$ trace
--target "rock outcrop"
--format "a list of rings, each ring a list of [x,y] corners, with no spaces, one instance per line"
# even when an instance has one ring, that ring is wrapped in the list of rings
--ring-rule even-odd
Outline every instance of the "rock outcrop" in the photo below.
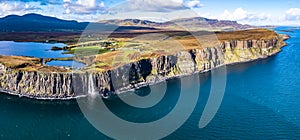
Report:
[[[214,47],[209,47],[202,49],[195,49],[179,52],[173,55],[161,56],[154,58],[145,59],[116,68],[115,69],[99,73],[62,73],[38,72],[18,71],[8,68],[1,64],[0,65],[0,87],[1,91],[23,96],[35,98],[49,98],[66,99],[86,95],[89,89],[89,79],[92,78],[97,92],[98,92],[104,96],[108,96],[116,92],[133,88],[178,76],[192,74],[196,72],[202,72],[207,71],[222,65],[251,61],[267,57],[278,53],[285,44],[284,41],[286,37],[278,35],[278,36],[268,40],[237,40],[225,41]]]

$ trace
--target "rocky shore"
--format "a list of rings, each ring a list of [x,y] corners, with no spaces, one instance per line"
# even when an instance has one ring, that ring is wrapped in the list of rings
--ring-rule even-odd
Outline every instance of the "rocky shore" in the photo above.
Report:
[[[70,72],[56,72],[34,71],[25,71],[12,69],[0,63],[0,91],[16,95],[39,99],[69,99],[87,95],[91,87],[89,83],[92,81],[96,92],[104,97],[108,97],[120,91],[137,88],[144,85],[156,83],[158,81],[165,80],[183,75],[187,75],[195,73],[207,71],[223,65],[253,61],[258,59],[262,59],[280,52],[282,47],[286,45],[284,41],[290,37],[283,35],[278,35],[271,39],[263,40],[235,40],[225,41],[214,47],[210,47],[199,49],[194,49],[178,52],[172,55],[167,55],[141,60],[118,67],[112,70],[101,72],[82,72],[78,73]]]

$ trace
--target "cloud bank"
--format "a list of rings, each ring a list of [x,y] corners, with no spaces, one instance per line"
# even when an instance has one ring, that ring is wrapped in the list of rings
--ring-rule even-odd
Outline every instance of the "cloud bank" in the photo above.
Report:
[[[22,14],[32,12],[38,11],[43,9],[40,8],[35,6],[33,6],[28,3],[22,2],[20,2],[16,3],[18,2],[10,3],[0,2],[0,16],[3,16],[11,14]]]
[[[286,11],[285,15],[285,19],[291,21],[289,20],[294,20],[299,21],[300,19],[300,8],[290,8],[290,9]]]
[[[203,4],[199,1],[201,0],[126,0],[126,2],[121,5],[123,5],[129,10],[133,11],[134,10],[146,11],[157,12],[168,12],[176,10],[181,10],[189,8],[198,8],[202,6]]]
[[[179,10],[187,10],[191,8],[195,9],[196,11],[200,9],[206,9],[206,11],[201,11],[201,13],[206,13],[198,16],[208,16],[208,18],[215,18],[223,20],[233,20],[243,24],[262,25],[270,24],[277,25],[300,25],[300,8],[294,7],[284,9],[280,9],[282,13],[273,13],[255,12],[258,11],[252,8],[253,12],[247,7],[238,7],[233,10],[221,9],[225,11],[217,11],[221,13],[216,13],[214,9],[210,9],[200,0],[0,0],[0,17],[2,17],[13,14],[20,15],[31,13],[35,13],[67,19],[72,19],[82,21],[97,21],[102,17],[113,18],[117,14],[122,15],[122,18],[127,18],[125,13],[135,12],[136,17],[152,16],[154,15],[145,15],[148,11],[149,13],[154,12],[170,15],[172,13],[178,13],[178,16],[192,16],[190,15],[180,15]]]
[[[213,18],[217,18],[223,20],[232,20],[237,21],[244,24],[259,25],[291,25],[293,26],[300,25],[300,8],[291,8],[287,10],[281,15],[272,15],[264,13],[253,13],[243,9],[244,8],[238,8],[233,11],[223,10],[225,11],[218,16]]]
[[[233,20],[243,22],[251,22],[264,21],[269,19],[271,17],[269,16],[264,13],[252,13],[247,11],[242,8],[238,8],[236,9],[232,12],[228,11],[229,10],[224,10],[224,11],[219,17],[219,19],[226,20]]]
[[[101,2],[99,2],[95,0],[79,0],[75,1],[69,0],[63,0],[63,6],[65,9],[65,13],[68,14],[74,13],[75,14],[95,14],[103,12],[105,9],[105,5],[103,1]]]

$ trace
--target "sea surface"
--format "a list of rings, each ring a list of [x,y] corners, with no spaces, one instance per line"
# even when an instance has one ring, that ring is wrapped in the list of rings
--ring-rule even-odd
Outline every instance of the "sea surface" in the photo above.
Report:
[[[280,33],[289,34],[292,38],[286,41],[288,45],[282,49],[282,52],[266,59],[242,64],[227,66],[227,80],[225,93],[220,108],[210,123],[204,128],[199,128],[198,124],[208,99],[211,86],[211,72],[197,75],[201,78],[200,84],[190,85],[194,87],[200,86],[199,98],[195,110],[184,124],[172,134],[163,139],[192,139],[196,140],[201,139],[300,139],[300,42],[300,29],[289,27],[281,27],[275,29]],[[41,101],[2,94],[0,94],[0,139],[76,139],[80,140],[85,139],[110,139],[91,125],[82,112],[76,100],[66,101]],[[124,103],[119,99],[115,99],[104,102],[116,115],[127,120],[135,122],[147,122],[159,119],[168,114],[174,107],[180,95],[189,93],[178,93],[182,81],[179,79],[172,79],[167,82],[168,88],[165,95],[157,107],[153,107],[147,110],[133,108]],[[145,94],[149,92],[149,88],[145,87],[135,92]],[[289,31],[281,31],[279,30],[291,30]]]
[[[64,54],[62,53],[66,51],[60,50],[56,50],[54,51],[50,49],[55,46],[58,47],[62,47],[66,46],[65,44],[61,43],[44,43],[28,42],[24,42],[4,41],[0,41],[0,55],[7,55],[12,56],[10,55],[21,56],[27,56],[39,58],[62,58],[71,57],[74,55],[70,54]],[[52,66],[64,66],[73,67],[71,66],[81,67],[85,66],[84,64],[74,61],[52,61],[47,63],[47,65]]]

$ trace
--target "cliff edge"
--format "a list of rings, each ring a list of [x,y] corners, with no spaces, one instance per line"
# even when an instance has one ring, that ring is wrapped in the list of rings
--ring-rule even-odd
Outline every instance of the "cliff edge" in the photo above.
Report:
[[[284,41],[290,37],[283,35],[279,35],[274,33],[274,35],[270,37],[250,38],[243,38],[237,39],[226,37],[230,39],[223,38],[218,45],[211,47],[194,48],[172,54],[158,56],[146,58],[104,71],[98,72],[85,72],[73,73],[69,71],[59,71],[53,72],[40,70],[40,71],[32,70],[34,71],[13,68],[8,66],[0,60],[0,87],[1,91],[17,95],[31,97],[31,98],[56,99],[67,99],[87,95],[89,88],[89,81],[93,80],[97,92],[105,97],[108,97],[116,92],[134,88],[178,76],[192,74],[198,72],[204,72],[223,65],[246,62],[264,58],[275,54],[281,51],[281,48],[286,45]]]

